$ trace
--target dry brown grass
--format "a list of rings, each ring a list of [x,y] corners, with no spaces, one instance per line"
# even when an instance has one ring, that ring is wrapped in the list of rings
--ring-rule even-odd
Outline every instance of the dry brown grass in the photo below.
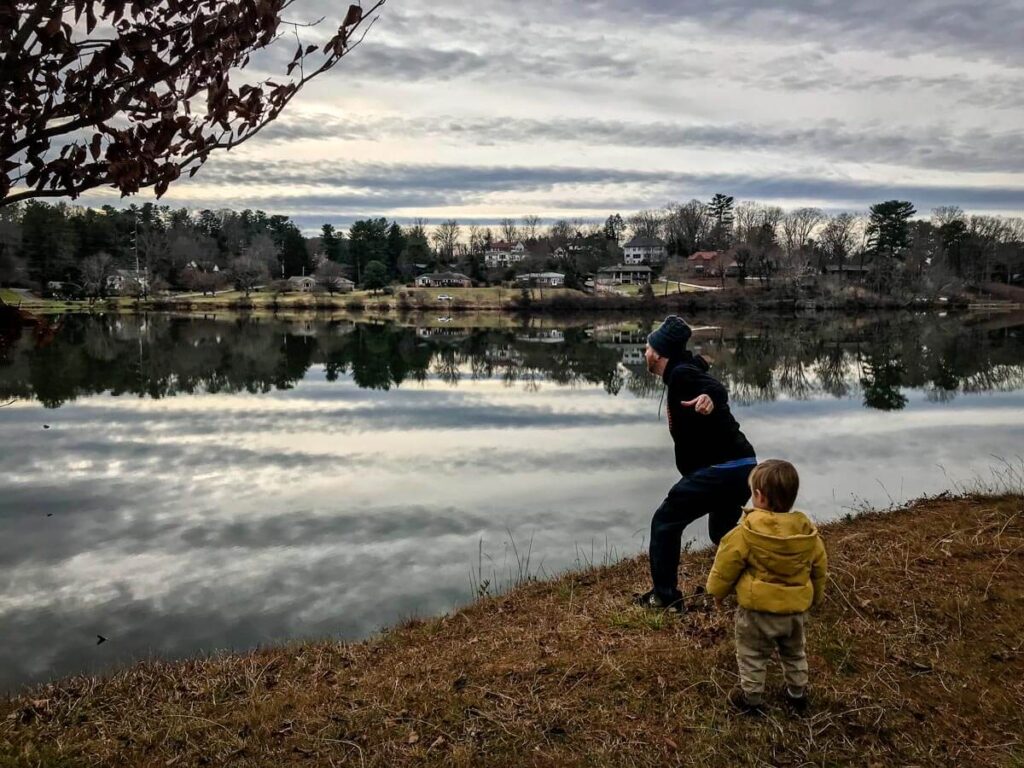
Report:
[[[997,497],[939,498],[825,527],[832,569],[829,597],[809,628],[814,708],[806,720],[791,719],[777,706],[763,720],[733,716],[723,702],[735,679],[730,617],[701,604],[681,620],[626,607],[630,593],[647,583],[645,558],[522,587],[439,619],[411,622],[365,643],[314,642],[181,663],[143,663],[105,679],[75,677],[0,705],[0,763],[11,765],[279,766],[522,765],[877,765],[1024,765],[1024,502],[1019,494]],[[687,558],[689,589],[700,583],[711,559],[705,551]],[[773,669],[771,692],[778,694],[778,671]]]

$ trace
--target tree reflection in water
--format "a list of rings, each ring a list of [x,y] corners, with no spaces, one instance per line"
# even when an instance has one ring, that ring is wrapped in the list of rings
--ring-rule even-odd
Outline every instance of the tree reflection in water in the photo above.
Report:
[[[467,380],[500,380],[510,386],[598,385],[613,396],[625,390],[641,398],[661,395],[661,382],[645,372],[641,353],[653,320],[598,325],[568,324],[564,327],[493,329],[409,326],[396,323],[296,322],[248,318],[222,319],[152,316],[69,316],[56,340],[39,348],[27,334],[8,343],[0,360],[0,399],[35,399],[52,409],[82,396],[101,393],[157,398],[200,392],[263,392],[292,388],[318,366],[330,382],[348,378],[360,388],[383,389],[436,379],[455,387]],[[961,319],[931,315],[893,315],[870,321],[846,318],[780,319],[725,318],[696,330],[691,346],[714,361],[714,370],[738,403],[828,396],[842,398],[859,395],[866,407],[891,411],[907,405],[906,389],[922,389],[932,401],[946,401],[960,393],[1024,389],[1024,316]]]

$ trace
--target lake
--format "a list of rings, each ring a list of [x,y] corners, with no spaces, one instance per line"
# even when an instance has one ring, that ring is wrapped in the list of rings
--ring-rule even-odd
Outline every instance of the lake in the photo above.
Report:
[[[643,343],[654,319],[607,317],[539,321],[491,318],[486,329],[458,316],[385,323],[155,315],[143,316],[68,316],[52,339],[25,332],[0,347],[0,405],[0,482],[0,691],[148,657],[174,657],[325,635],[357,639],[405,618],[442,613],[526,575],[541,575],[636,554],[645,547],[650,515],[676,477],[660,386],[642,367]],[[802,474],[799,506],[820,522],[1020,468],[1024,439],[1024,315],[953,317],[908,314],[814,319],[695,317],[693,346],[714,360],[713,371],[729,386],[735,414],[760,456],[790,458]],[[685,537],[707,541],[701,521]]]

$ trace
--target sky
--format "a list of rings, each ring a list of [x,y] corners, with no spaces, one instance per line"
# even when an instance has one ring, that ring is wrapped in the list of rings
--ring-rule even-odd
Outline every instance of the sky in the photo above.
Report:
[[[721,193],[791,208],[812,204],[831,211],[860,209],[895,196],[913,201],[923,216],[937,205],[958,204],[970,212],[1024,215],[1024,0],[988,0],[979,4],[944,0],[763,2],[759,0],[637,0],[628,4],[597,0],[527,0],[487,2],[388,0],[365,40],[333,70],[306,86],[279,121],[239,149],[212,157],[194,179],[174,185],[162,201],[176,206],[254,208],[292,216],[305,230],[327,222],[342,226],[369,215],[489,223],[533,213],[547,220],[579,217],[593,220]],[[327,16],[323,26],[302,33],[310,43],[327,34],[345,5],[323,0],[297,0],[290,13],[298,21]],[[294,49],[291,44],[254,62],[258,70],[283,70]],[[107,201],[94,192],[84,202]]]

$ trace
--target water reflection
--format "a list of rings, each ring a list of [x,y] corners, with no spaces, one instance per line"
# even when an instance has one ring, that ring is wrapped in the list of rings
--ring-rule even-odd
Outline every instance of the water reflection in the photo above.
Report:
[[[42,348],[28,337],[15,344],[0,361],[0,397],[35,399],[50,409],[95,393],[132,394],[154,398],[197,393],[262,393],[293,388],[314,366],[322,366],[328,382],[347,376],[360,388],[387,390],[394,386],[436,378],[448,384],[496,378],[507,383],[597,384],[614,396],[624,387],[637,396],[660,395],[661,382],[648,376],[643,367],[643,347],[653,321],[570,327],[482,329],[472,327],[301,321],[289,323],[263,319],[222,320],[160,316],[145,317],[70,317],[56,340]],[[697,329],[692,345],[714,361],[716,373],[727,385],[738,404],[827,395],[842,399],[858,393],[867,408],[898,411],[908,403],[903,388],[923,389],[931,400],[946,401],[962,392],[1011,391],[1024,387],[1024,318],[1016,316],[989,318],[967,323],[952,317],[902,315],[873,321],[822,320],[725,321]]]
[[[665,425],[657,416],[661,383],[645,375],[639,355],[650,321],[525,324],[485,330],[449,322],[413,325],[155,317],[70,317],[53,343],[39,345],[33,336],[15,340],[0,364],[0,402],[17,401],[0,413],[0,689],[154,654],[170,656],[318,635],[362,636],[406,616],[446,611],[470,595],[469,571],[483,540],[485,570],[515,567],[506,528],[521,545],[533,538],[533,562],[549,573],[576,564],[577,545],[600,560],[607,548],[629,554],[642,548],[650,515],[675,473]],[[802,469],[801,504],[820,520],[835,516],[860,500],[885,502],[947,487],[949,479],[986,471],[993,455],[1013,456],[1024,437],[1024,339],[1020,317],[957,319],[907,316],[867,322],[699,319],[694,343],[715,360],[715,370],[728,383],[745,431],[763,455],[785,455]]]

